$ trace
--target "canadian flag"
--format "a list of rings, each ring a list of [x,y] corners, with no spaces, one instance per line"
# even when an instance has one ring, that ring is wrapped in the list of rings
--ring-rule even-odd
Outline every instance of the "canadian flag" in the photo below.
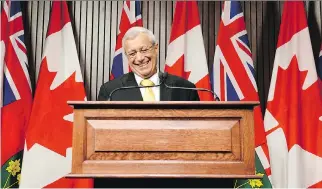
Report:
[[[43,58],[41,64],[31,115],[26,135],[26,139],[20,187],[36,188],[51,187],[61,187],[65,188],[82,187],[93,187],[93,183],[92,179],[68,179],[63,177],[71,172],[73,116],[73,108],[67,104],[67,101],[74,100],[85,100],[85,92],[78,58],[71,24],[66,3],[63,1],[53,1],[51,15],[45,44]]]
[[[322,187],[322,106],[321,95],[318,83],[318,78],[314,60],[304,6],[304,3],[299,1],[285,1],[283,11],[277,47],[274,64],[268,97],[267,107],[264,120],[265,130],[267,134],[267,138],[270,157],[271,171],[271,179],[273,187],[282,188],[295,188]]]
[[[197,1],[178,1],[176,2],[174,18],[172,26],[170,40],[167,51],[167,56],[166,60],[165,71],[169,73],[186,79],[195,84],[197,88],[202,88],[211,89],[211,87],[204,45],[198,10]],[[201,100],[213,100],[214,98],[211,93],[198,91],[199,96]]]

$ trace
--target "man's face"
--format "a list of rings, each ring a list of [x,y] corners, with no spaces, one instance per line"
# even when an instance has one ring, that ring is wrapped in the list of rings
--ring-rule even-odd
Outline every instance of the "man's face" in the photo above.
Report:
[[[148,78],[155,74],[157,71],[157,64],[158,46],[157,44],[153,45],[149,38],[147,34],[143,33],[140,33],[139,35],[132,39],[130,39],[126,40],[124,44],[124,48],[128,61],[130,67],[133,72],[142,78]]]

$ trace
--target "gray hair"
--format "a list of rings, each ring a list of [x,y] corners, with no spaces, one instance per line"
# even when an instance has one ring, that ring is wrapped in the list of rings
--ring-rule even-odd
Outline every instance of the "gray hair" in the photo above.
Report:
[[[133,27],[131,28],[127,31],[123,37],[122,42],[123,49],[124,47],[125,41],[129,39],[133,39],[139,35],[140,33],[144,33],[148,35],[149,38],[152,43],[152,45],[155,45],[157,43],[156,40],[156,39],[153,33],[149,30],[143,27]]]

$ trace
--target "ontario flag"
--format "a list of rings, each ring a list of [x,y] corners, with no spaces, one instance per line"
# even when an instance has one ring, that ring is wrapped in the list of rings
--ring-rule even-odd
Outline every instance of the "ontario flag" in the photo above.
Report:
[[[140,5],[140,1],[124,1],[123,9],[122,10],[118,33],[116,41],[115,51],[114,53],[114,57],[111,70],[110,79],[111,80],[129,72],[129,67],[127,59],[124,55],[123,50],[122,41],[123,37],[128,30],[132,27],[137,26],[143,26],[142,21],[141,10]]]
[[[218,33],[217,42],[214,59],[212,81],[213,79],[213,89],[222,101],[259,101],[257,85],[255,78],[255,73],[252,56],[245,24],[243,12],[239,1],[225,1],[223,7],[222,15]],[[262,112],[260,106],[257,106],[254,111],[255,123],[256,169],[256,174],[264,176],[262,180],[256,179],[239,180],[235,182],[235,187],[264,187],[266,188],[271,187],[270,181],[266,175],[269,169],[269,158],[264,129]]]
[[[270,156],[271,172],[271,179],[273,187],[282,188],[295,188],[322,187],[322,116],[322,103],[321,94],[319,90],[318,78],[314,60],[306,17],[304,3],[300,1],[285,1],[283,11],[273,69],[268,97],[267,107],[264,120]]]
[[[202,33],[200,22],[197,1],[177,1],[175,8],[174,20],[173,20],[169,44],[168,46],[166,62],[165,71],[169,73],[186,79],[195,84],[197,88],[202,88],[211,89],[208,69]],[[211,93],[198,91],[199,96],[202,101],[208,101],[215,100]]]
[[[72,29],[66,2],[62,1],[53,1],[49,24],[45,44],[44,51],[36,87],[35,95],[28,127],[26,134],[26,139],[20,187],[35,188],[40,188],[47,187],[54,188],[93,187],[92,179],[68,179],[63,177],[71,172],[72,144],[73,116],[73,108],[67,104],[67,101],[74,100],[85,100],[85,92]]]
[[[19,1],[3,1],[1,12],[1,31],[0,48],[1,52],[0,63],[0,87],[1,99],[0,101],[1,109],[0,113],[1,121],[1,188],[18,187],[19,185],[21,167],[24,144],[24,140],[25,132],[28,122],[32,104],[32,92],[30,79],[28,71],[28,65],[26,53],[26,47],[24,43],[24,32],[22,15]]]

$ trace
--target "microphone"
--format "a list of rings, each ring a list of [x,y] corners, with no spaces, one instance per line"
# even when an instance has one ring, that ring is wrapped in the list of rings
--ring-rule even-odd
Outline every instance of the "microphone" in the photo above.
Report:
[[[110,93],[108,98],[107,101],[111,101],[112,99],[113,94],[117,91],[120,90],[130,89],[141,88],[151,88],[151,86],[126,86],[124,87],[120,87],[115,89]],[[163,84],[164,80],[165,79],[161,80],[161,78],[159,83],[159,84],[152,86],[153,87],[158,87]],[[162,77],[160,76],[162,73],[160,74],[159,72],[159,79],[160,78]]]
[[[168,85],[164,82],[168,76],[168,73],[167,72],[161,73],[160,71],[159,75],[160,81],[163,81],[158,85],[164,84],[167,88],[176,89],[190,90],[203,91],[210,92],[214,96],[216,101],[220,101],[220,99],[214,91],[208,89],[202,88],[194,88],[182,87],[170,86]]]

